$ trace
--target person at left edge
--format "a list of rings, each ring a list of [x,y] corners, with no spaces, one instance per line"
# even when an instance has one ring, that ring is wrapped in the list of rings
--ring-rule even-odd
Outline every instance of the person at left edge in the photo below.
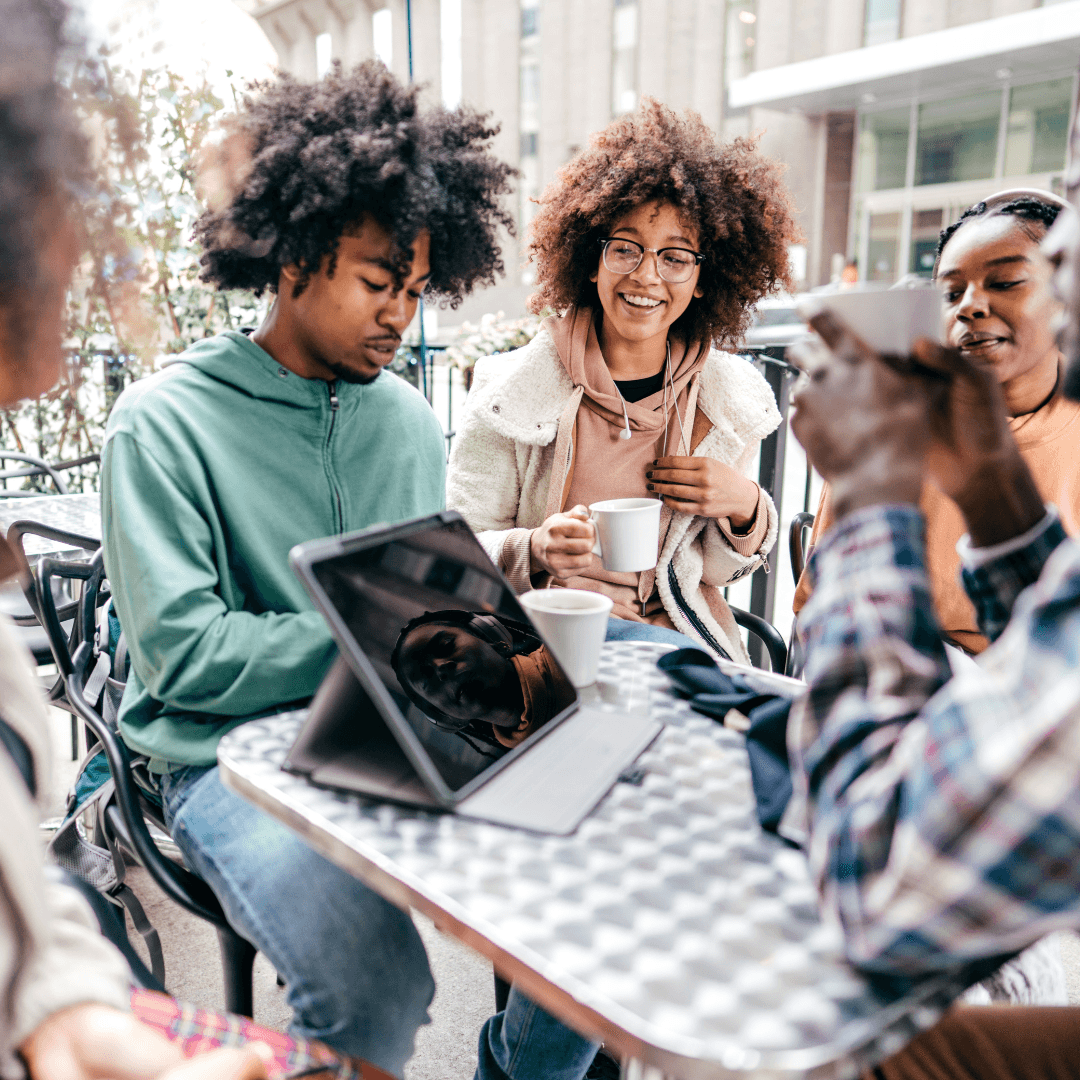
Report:
[[[213,888],[234,928],[266,955],[284,979],[293,1016],[291,1029],[400,1077],[434,991],[427,959],[410,917],[322,858],[282,827],[222,787],[215,762],[217,741],[236,725],[311,698],[336,652],[328,630],[287,565],[289,548],[301,541],[437,512],[444,506],[445,447],[441,427],[421,394],[382,368],[391,360],[424,292],[454,302],[501,271],[496,228],[511,223],[497,208],[512,170],[487,151],[495,130],[470,110],[418,109],[416,89],[403,87],[381,64],[370,62],[307,85],[284,75],[253,88],[202,182],[211,206],[196,223],[205,280],[221,288],[272,292],[270,311],[252,336],[230,331],[200,342],[121,394],[108,424],[102,460],[104,561],[130,651],[131,670],[119,714],[120,732],[131,749],[150,758],[170,829],[187,862]]]

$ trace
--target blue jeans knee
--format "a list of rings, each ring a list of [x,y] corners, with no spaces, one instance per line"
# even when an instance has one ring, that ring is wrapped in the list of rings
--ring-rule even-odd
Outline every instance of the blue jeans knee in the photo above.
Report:
[[[670,644],[678,648],[701,648],[700,643],[670,628],[609,616],[606,635],[606,641],[640,641]]]
[[[430,1021],[427,1010],[435,992],[426,952],[409,914],[393,905],[311,849],[281,825],[224,787],[215,768],[187,768],[161,778],[161,790],[169,829],[188,864],[215,892],[231,925],[269,959],[287,984],[287,1002],[294,1011],[290,1034],[320,1039],[340,1052],[364,1059],[399,1077],[412,1052],[416,1029]]]

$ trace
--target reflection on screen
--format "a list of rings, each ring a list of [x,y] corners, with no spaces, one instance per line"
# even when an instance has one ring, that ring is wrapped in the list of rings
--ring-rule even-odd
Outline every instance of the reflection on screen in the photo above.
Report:
[[[465,523],[453,522],[315,564],[314,574],[424,746],[449,788],[457,790],[577,700],[574,689]]]

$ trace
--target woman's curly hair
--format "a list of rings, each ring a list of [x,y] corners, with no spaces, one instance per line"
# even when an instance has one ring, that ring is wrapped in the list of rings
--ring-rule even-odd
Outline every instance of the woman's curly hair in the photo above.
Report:
[[[42,232],[61,220],[74,191],[87,177],[87,147],[72,113],[69,94],[57,81],[57,67],[73,53],[65,31],[69,8],[60,0],[0,0],[0,175],[0,308],[5,312],[7,336],[12,346],[16,346],[27,326],[32,325],[39,290],[56,287],[39,262],[43,244]]]
[[[682,115],[647,97],[637,111],[619,118],[591,137],[589,147],[565,165],[542,193],[529,236],[530,255],[536,266],[538,288],[528,301],[534,313],[550,307],[560,312],[573,305],[600,308],[596,285],[589,279],[598,267],[601,240],[619,219],[643,203],[656,200],[672,204],[699,234],[699,252],[705,256],[698,281],[705,295],[694,299],[672,329],[686,341],[735,345],[746,332],[752,306],[779,286],[791,287],[787,246],[801,239],[792,199],[781,177],[783,167],[757,152],[755,139],[740,138],[721,144],[698,114],[687,109]]]
[[[303,83],[287,75],[251,85],[229,138],[243,140],[246,162],[237,183],[221,204],[206,211],[195,224],[195,237],[203,247],[201,278],[224,289],[276,290],[282,267],[295,263],[302,271],[294,291],[298,294],[329,255],[328,272],[333,274],[339,238],[369,214],[393,234],[395,274],[400,288],[409,269],[412,245],[421,229],[431,233],[431,293],[455,305],[478,284],[491,284],[503,270],[497,233],[500,225],[512,231],[513,221],[500,205],[514,170],[491,155],[488,144],[499,129],[470,108],[419,110],[417,86],[404,86],[378,62],[368,61],[347,72],[337,63],[318,83]]]

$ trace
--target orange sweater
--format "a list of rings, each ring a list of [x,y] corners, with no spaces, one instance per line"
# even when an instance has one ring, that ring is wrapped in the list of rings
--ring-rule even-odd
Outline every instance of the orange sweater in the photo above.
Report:
[[[1037,412],[1013,418],[1010,423],[1020,450],[1045,500],[1057,504],[1065,530],[1074,535],[1080,531],[1080,405],[1057,395]],[[955,544],[967,530],[958,506],[931,484],[926,484],[919,502],[927,523],[927,566],[936,613],[945,638],[973,653],[981,652],[989,643],[978,631],[974,609],[960,582],[960,563]],[[811,540],[811,546],[834,522],[829,487],[825,485],[816,515]],[[798,584],[792,608],[798,613],[811,593],[808,577],[805,571]]]

